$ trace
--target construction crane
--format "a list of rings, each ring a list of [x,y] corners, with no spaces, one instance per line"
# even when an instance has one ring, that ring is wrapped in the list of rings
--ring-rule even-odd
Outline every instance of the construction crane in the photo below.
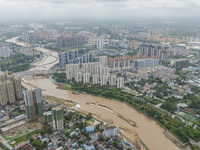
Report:
[[[8,77],[8,70],[6,70],[6,77]]]
[[[34,77],[36,77],[36,70],[34,68]]]

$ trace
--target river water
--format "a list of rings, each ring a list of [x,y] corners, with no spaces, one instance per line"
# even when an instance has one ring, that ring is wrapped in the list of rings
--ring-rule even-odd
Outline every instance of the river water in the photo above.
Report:
[[[26,78],[27,81],[43,89],[43,94],[57,97],[70,100],[77,102],[80,106],[82,110],[90,112],[99,116],[105,120],[114,124],[120,127],[122,127],[125,134],[132,139],[136,136],[131,131],[135,131],[150,150],[179,150],[179,148],[172,142],[167,138],[163,135],[164,129],[160,127],[157,123],[148,117],[140,113],[133,108],[121,102],[100,97],[90,95],[86,94],[81,94],[77,95],[73,94],[69,91],[58,89],[56,85],[52,83],[51,79],[45,78]],[[46,54],[43,59],[35,64],[36,67],[31,69],[42,70],[48,70],[59,61],[55,58],[58,58],[58,53],[45,49],[38,47],[37,50],[39,50]],[[115,115],[108,110],[92,105],[86,105],[90,102],[100,104],[108,107],[125,117],[136,122],[138,125],[138,127],[133,127],[127,122],[121,118]],[[12,42],[26,47],[30,45],[30,44],[22,42],[17,41],[18,37],[15,37],[7,41]],[[26,87],[29,87],[24,83],[22,84]]]
[[[34,66],[36,66],[30,69],[31,71],[36,70],[48,70],[56,64],[59,63],[58,58],[58,53],[41,47],[37,47],[34,49],[42,52],[44,57],[43,58],[42,60],[35,63]],[[21,37],[13,37],[12,39],[8,39],[6,42],[14,43],[24,47],[29,47],[32,45],[30,44],[25,42],[19,41],[17,40]]]
[[[26,80],[31,83],[38,86],[43,89],[44,89],[43,94],[57,97],[70,100],[77,102],[80,106],[82,110],[90,112],[100,116],[100,117],[104,119],[112,122],[118,126],[122,127],[129,132],[128,136],[133,136],[132,139],[134,138],[133,134],[129,133],[132,131],[135,131],[150,150],[178,150],[179,148],[172,142],[166,137],[164,136],[163,132],[164,130],[154,121],[148,117],[140,113],[128,105],[121,102],[104,98],[90,95],[86,94],[78,94],[80,95],[73,94],[69,91],[58,89],[57,89],[55,84],[53,84],[51,80],[47,78],[41,78],[35,79],[31,78],[29,79],[27,78]],[[125,117],[130,119],[134,121],[139,125],[138,127],[134,127],[132,126],[124,120],[114,114],[108,110],[91,105],[87,105],[88,102],[91,102],[99,104],[106,106],[119,113]]]

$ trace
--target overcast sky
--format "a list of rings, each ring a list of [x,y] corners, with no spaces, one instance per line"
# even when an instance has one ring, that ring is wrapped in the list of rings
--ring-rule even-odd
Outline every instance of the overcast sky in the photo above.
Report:
[[[92,18],[101,19],[111,19],[109,18],[118,19],[131,19],[141,17],[154,17],[152,18],[160,17],[167,18],[171,17],[175,18],[182,17],[180,18],[189,17],[200,17],[200,0],[0,0],[0,20],[6,21],[28,19],[28,20],[33,19],[67,19],[88,19]]]

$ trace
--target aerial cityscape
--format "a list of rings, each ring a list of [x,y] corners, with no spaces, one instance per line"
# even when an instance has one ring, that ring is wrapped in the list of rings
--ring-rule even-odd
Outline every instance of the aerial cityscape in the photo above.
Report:
[[[0,150],[127,150],[200,150],[200,13],[200,2],[193,0],[189,1],[171,0],[154,1],[112,0],[105,1],[101,0],[70,1],[66,0],[18,0],[0,0],[0,7],[0,142]]]

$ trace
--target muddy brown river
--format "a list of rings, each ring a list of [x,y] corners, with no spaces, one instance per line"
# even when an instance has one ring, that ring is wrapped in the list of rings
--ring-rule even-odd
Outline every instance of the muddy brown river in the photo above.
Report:
[[[73,94],[69,91],[59,89],[55,88],[57,87],[51,80],[47,78],[35,79],[32,78],[28,79],[28,78],[25,80],[41,88],[46,90],[47,91],[43,91],[43,94],[57,97],[70,100],[77,102],[80,106],[82,110],[87,111],[100,116],[102,118],[109,121],[118,126],[125,128],[129,134],[126,136],[131,136],[131,131],[135,131],[150,150],[178,150],[179,148],[172,142],[166,137],[165,137],[163,133],[164,129],[160,127],[157,123],[148,117],[140,113],[133,108],[121,102],[104,98],[90,95],[86,94],[78,94],[80,95]],[[108,110],[94,106],[85,104],[90,102],[100,104],[106,106],[119,113],[125,117],[130,119],[134,121],[138,124],[138,127],[134,127],[132,126],[127,122],[114,114]]]

